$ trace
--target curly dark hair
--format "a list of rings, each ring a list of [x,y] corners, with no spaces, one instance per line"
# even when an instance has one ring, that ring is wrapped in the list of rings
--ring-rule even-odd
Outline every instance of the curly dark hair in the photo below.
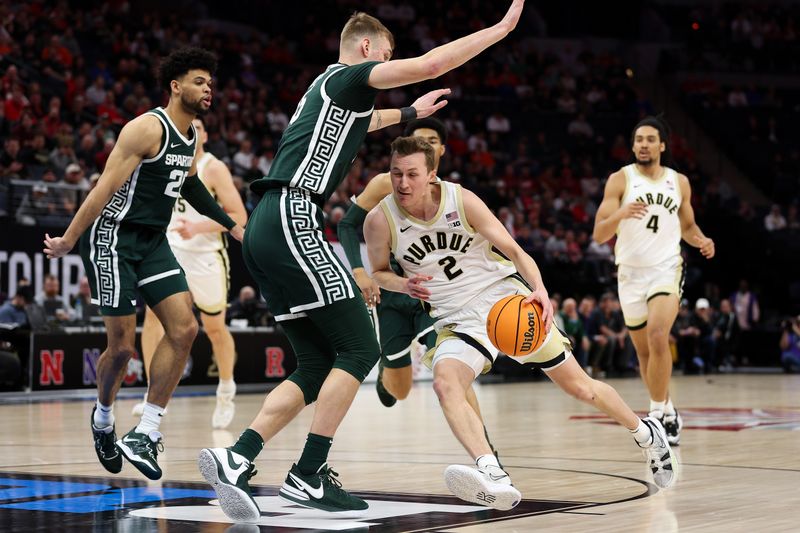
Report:
[[[172,80],[176,80],[183,76],[191,70],[198,69],[207,71],[212,75],[216,72],[217,62],[216,56],[207,50],[195,47],[183,47],[175,50],[161,60],[158,70],[158,76],[161,86],[170,92],[170,85]]]

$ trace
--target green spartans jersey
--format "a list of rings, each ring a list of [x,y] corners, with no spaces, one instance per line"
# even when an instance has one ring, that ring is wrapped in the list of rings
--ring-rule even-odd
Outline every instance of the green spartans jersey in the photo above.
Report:
[[[368,130],[377,90],[367,85],[371,70],[380,62],[367,62],[352,66],[341,64],[330,65],[321,75],[316,78],[300,101],[283,136],[267,177],[253,183],[252,190],[259,194],[272,187],[289,186],[306,190],[327,200],[345,177],[362,144]]]
[[[191,125],[190,138],[186,138],[176,127],[163,108],[159,107],[145,113],[156,117],[162,123],[164,133],[159,151],[152,159],[143,159],[125,183],[111,198],[101,212],[101,218],[109,222],[140,225],[156,229],[165,230],[169,224],[175,202],[195,156],[196,132]]]

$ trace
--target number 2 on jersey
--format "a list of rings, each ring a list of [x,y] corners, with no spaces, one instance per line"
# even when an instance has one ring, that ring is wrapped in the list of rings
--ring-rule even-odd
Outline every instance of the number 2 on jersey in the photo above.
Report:
[[[657,233],[659,228],[658,227],[658,215],[652,215],[646,225],[646,229],[650,229],[654,232],[652,233]]]
[[[170,171],[169,180],[170,180],[165,189],[164,194],[171,197],[178,198],[182,184],[188,173],[187,171],[177,169]]]
[[[438,264],[444,266],[444,272],[448,279],[451,280],[457,277],[464,272],[460,269],[453,271],[453,270],[456,265],[456,260],[451,256],[447,256],[438,261]]]

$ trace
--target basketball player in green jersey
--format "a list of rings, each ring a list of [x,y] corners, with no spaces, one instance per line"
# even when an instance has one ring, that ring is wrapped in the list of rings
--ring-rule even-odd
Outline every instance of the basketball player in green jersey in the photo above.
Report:
[[[160,63],[159,76],[162,84],[170,93],[169,105],[149,111],[124,126],[96,186],[87,197],[62,237],[45,236],[45,252],[48,258],[62,257],[72,249],[80,237],[80,252],[90,282],[92,302],[99,306],[107,332],[107,347],[97,362],[98,399],[90,420],[98,460],[109,472],[121,471],[123,455],[149,479],[158,479],[163,475],[156,456],[164,448],[159,427],[163,412],[180,378],[198,328],[192,312],[192,304],[185,277],[168,244],[165,233],[178,194],[199,211],[228,229],[233,237],[241,240],[244,232],[217,204],[197,177],[195,157],[197,134],[191,123],[194,117],[207,111],[211,103],[211,81],[217,62],[212,54],[199,48],[184,48],[173,52]],[[150,366],[150,384],[148,398],[140,423],[120,439],[116,441],[113,404],[131,356],[135,353],[136,305],[137,289],[165,327],[165,334],[157,347]]]
[[[349,408],[361,383],[378,359],[380,351],[367,310],[353,280],[324,237],[323,205],[344,179],[368,131],[431,114],[446,103],[435,101],[449,90],[434,91],[421,97],[408,109],[374,110],[377,91],[433,79],[459,66],[511,33],[518,21],[525,1],[515,0],[500,23],[433,49],[421,57],[391,61],[394,45],[393,36],[380,21],[363,13],[354,13],[341,33],[339,60],[315,79],[298,105],[276,153],[269,175],[250,186],[263,197],[251,216],[243,248],[245,262],[294,348],[299,368],[267,396],[258,415],[232,448],[202,449],[198,465],[206,480],[215,488],[223,511],[234,520],[257,520],[261,514],[247,483],[253,472],[253,461],[264,445],[310,403],[317,402],[310,431],[298,463],[292,466],[280,491],[281,497],[297,504],[333,512],[365,510],[367,503],[345,491],[326,462],[333,436]]]
[[[684,274],[680,239],[699,249],[704,258],[711,259],[715,253],[715,242],[706,236],[696,223],[691,202],[691,187],[687,177],[662,164],[667,153],[668,130],[664,122],[656,117],[646,117],[634,127],[631,142],[635,162],[610,175],[605,186],[604,197],[597,211],[593,239],[602,244],[616,235],[615,254],[618,267],[618,288],[622,312],[640,363],[640,374],[650,394],[650,416],[661,420],[666,430],[670,444],[679,445],[682,420],[669,395],[669,386],[672,370],[672,357],[669,345],[670,331],[678,313]]]

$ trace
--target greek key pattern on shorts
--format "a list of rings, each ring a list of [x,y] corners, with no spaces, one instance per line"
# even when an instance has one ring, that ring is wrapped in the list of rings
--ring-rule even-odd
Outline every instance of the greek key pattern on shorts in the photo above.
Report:
[[[118,299],[118,287],[115,281],[114,268],[114,254],[113,245],[118,227],[118,223],[101,215],[98,220],[91,244],[93,249],[94,263],[96,267],[98,297],[101,306],[114,307]]]
[[[327,244],[321,237],[321,232],[316,226],[313,213],[314,205],[308,198],[308,193],[292,189],[288,193],[289,218],[293,231],[296,245],[303,257],[321,280],[326,300],[332,302],[349,298],[347,283],[334,263],[330,251],[326,249]]]
[[[302,176],[295,186],[322,194],[324,190],[325,183],[338,154],[347,136],[347,130],[352,122],[350,118],[352,112],[337,106],[331,102],[327,107],[325,115],[317,125],[318,133],[315,144],[309,148],[310,156],[305,162],[305,167],[298,173]]]
[[[128,198],[132,184],[132,178],[129,178],[121,188],[116,191],[103,209],[101,216],[110,219],[115,220],[119,219],[125,208],[130,198]]]

